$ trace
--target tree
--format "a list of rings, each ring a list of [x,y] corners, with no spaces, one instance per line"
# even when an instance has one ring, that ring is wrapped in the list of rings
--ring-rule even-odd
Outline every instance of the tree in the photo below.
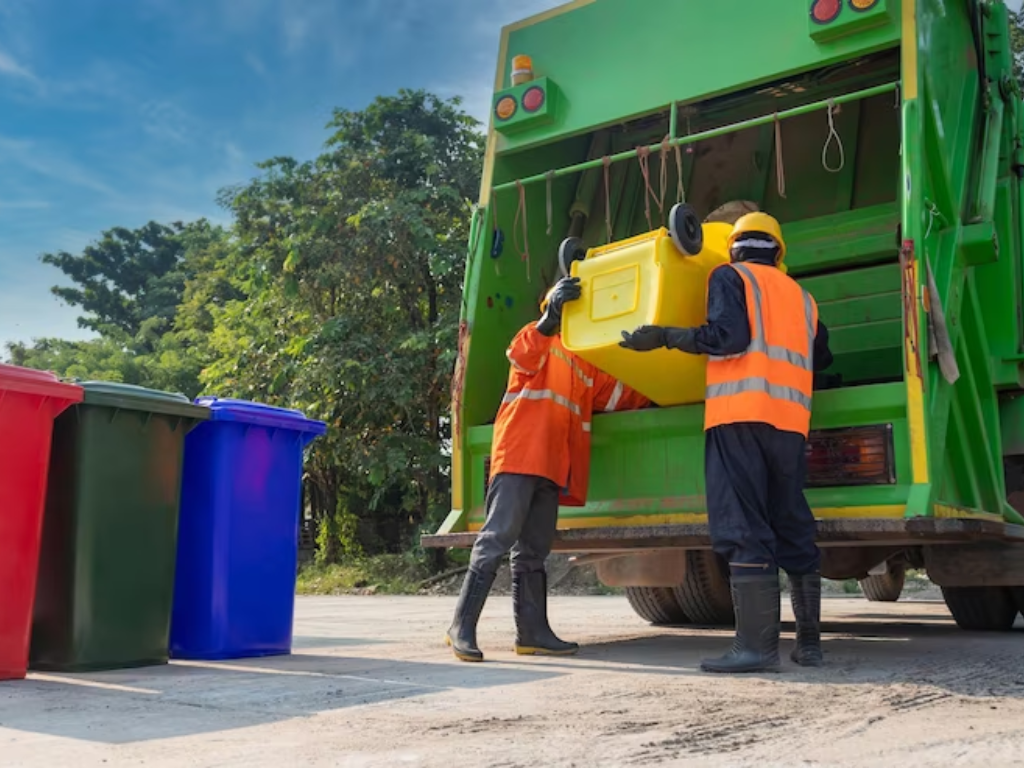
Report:
[[[1014,12],[1011,8],[1009,12],[1010,22],[1010,39],[1013,56],[1013,72],[1014,76],[1024,92],[1024,10]]]
[[[445,446],[449,437],[448,394],[455,347],[471,199],[478,189],[482,140],[475,123],[457,105],[420,92],[402,91],[395,97],[379,98],[363,112],[337,111],[330,126],[334,132],[323,155],[308,164],[281,157],[263,165],[264,175],[245,187],[231,190],[223,198],[235,215],[239,251],[247,268],[237,284],[247,296],[218,310],[211,343],[215,359],[202,378],[210,387],[259,399],[286,400],[332,425],[328,438],[317,442],[310,468],[311,498],[322,523],[323,542],[327,556],[346,546],[365,550],[398,549],[424,523],[449,510]]]
[[[140,340],[141,351],[152,351],[154,342],[173,321],[188,278],[187,257],[190,250],[201,249],[224,236],[223,231],[203,220],[187,225],[178,222],[168,225],[151,222],[136,230],[118,227],[103,232],[99,241],[86,247],[78,255],[64,251],[44,254],[40,259],[45,263],[57,267],[72,281],[73,287],[56,286],[51,289],[52,293],[70,305],[79,307],[86,313],[78,319],[79,326],[106,336]]]

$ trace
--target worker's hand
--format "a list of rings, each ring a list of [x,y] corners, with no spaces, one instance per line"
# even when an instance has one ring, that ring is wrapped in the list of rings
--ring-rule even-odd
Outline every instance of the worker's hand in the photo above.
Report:
[[[580,279],[576,277],[564,277],[557,282],[548,299],[547,307],[536,327],[544,336],[553,336],[558,332],[561,324],[562,310],[566,302],[577,300],[581,295]]]
[[[640,326],[633,333],[622,332],[623,339],[620,343],[621,347],[639,352],[651,351],[665,346],[666,340],[665,329],[660,326]]]

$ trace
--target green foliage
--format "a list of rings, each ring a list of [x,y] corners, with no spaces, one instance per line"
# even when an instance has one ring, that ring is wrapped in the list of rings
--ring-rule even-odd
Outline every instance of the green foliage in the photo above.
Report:
[[[432,569],[427,561],[412,554],[406,554],[380,555],[349,560],[342,564],[315,564],[302,569],[298,576],[297,593],[301,595],[333,595],[365,592],[377,594],[418,594],[424,580],[430,577]]]
[[[1021,87],[1022,92],[1024,92],[1024,10],[1018,11],[1014,11],[1009,9],[1010,25],[1010,40],[1013,54],[1014,64],[1014,75]]]
[[[378,99],[362,111],[335,111],[323,154],[308,163],[279,157],[259,164],[260,175],[244,185],[222,191],[218,201],[232,214],[233,224],[227,232],[206,222],[111,229],[80,254],[47,254],[42,259],[64,272],[74,286],[53,288],[55,294],[84,311],[79,324],[98,332],[99,339],[76,343],[49,339],[8,348],[13,362],[83,379],[100,378],[195,394],[202,392],[296,408],[329,424],[328,435],[314,443],[307,466],[305,497],[317,527],[320,563],[406,548],[423,526],[437,524],[448,511],[449,380],[454,360],[471,200],[477,193],[483,142],[475,121],[461,111],[458,100],[444,101],[424,92],[405,91]]]

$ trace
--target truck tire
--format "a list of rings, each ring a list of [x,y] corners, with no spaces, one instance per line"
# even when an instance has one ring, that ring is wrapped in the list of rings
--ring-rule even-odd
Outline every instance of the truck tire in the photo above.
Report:
[[[684,624],[690,623],[688,618],[676,600],[671,587],[626,587],[626,596],[629,603],[637,615],[653,625],[660,626]]]
[[[1011,589],[1018,612],[1024,615],[1024,587],[1012,587]]]
[[[875,602],[897,602],[903,590],[905,579],[905,567],[901,564],[890,564],[886,574],[868,576],[859,582],[864,595],[867,600]]]
[[[717,555],[710,551],[687,551],[686,579],[673,589],[677,602],[693,624],[719,626],[732,626],[734,622],[733,605],[728,574]]]
[[[1007,631],[1011,629],[1015,621],[1018,610],[1012,590],[1006,587],[942,587],[941,590],[946,604],[958,626],[962,629],[976,631]]]

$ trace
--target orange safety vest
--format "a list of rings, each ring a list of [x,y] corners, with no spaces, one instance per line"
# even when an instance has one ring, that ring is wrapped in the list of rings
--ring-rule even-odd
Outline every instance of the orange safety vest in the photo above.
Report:
[[[491,475],[509,473],[539,476],[555,482],[562,491],[561,505],[582,507],[586,501],[589,479],[592,411],[596,409],[608,412],[641,408],[650,403],[646,398],[565,349],[559,336],[546,337],[531,324],[521,330],[508,348],[506,355],[511,365],[507,388],[494,425],[491,458]]]
[[[745,352],[725,357],[709,356],[707,367],[705,429],[738,422],[757,422],[770,424],[780,430],[800,433],[806,437],[809,431],[813,384],[813,352],[818,320],[818,310],[813,297],[792,279],[773,266],[745,263],[734,263],[716,267],[735,269],[744,282],[748,318],[751,331],[751,341]]]

